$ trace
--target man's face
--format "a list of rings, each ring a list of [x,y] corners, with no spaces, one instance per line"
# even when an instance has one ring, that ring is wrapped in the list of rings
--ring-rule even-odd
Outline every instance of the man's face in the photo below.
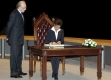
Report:
[[[23,2],[19,8],[19,9],[23,14],[25,12],[26,8],[26,4],[24,3]]]

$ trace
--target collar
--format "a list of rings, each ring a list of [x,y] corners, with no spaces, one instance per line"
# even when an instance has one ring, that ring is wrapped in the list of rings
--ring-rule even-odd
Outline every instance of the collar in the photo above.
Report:
[[[18,8],[17,10],[21,13],[21,12]]]

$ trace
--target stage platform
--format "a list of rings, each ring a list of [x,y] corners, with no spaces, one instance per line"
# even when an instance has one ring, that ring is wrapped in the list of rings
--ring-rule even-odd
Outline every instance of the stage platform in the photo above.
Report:
[[[59,70],[59,74],[58,76],[59,80],[98,80],[97,77],[97,64],[95,62],[85,61],[85,69],[84,74],[82,77],[80,74],[80,61],[76,60],[72,58],[73,59],[66,59],[65,70],[66,70],[64,75],[62,75],[62,66],[60,63]],[[9,57],[7,54],[6,56],[3,60],[3,58],[0,58],[0,80],[17,80],[19,79],[11,78],[10,77],[10,64]],[[24,76],[22,76],[24,77],[18,80],[30,80],[29,78],[29,60],[27,59],[29,59],[27,56],[25,60],[23,60],[22,67],[23,72],[26,72],[28,75]],[[111,66],[107,65],[104,65],[107,67],[104,69],[102,69],[102,76],[101,80],[111,80],[111,76],[110,78],[111,72]],[[33,76],[32,80],[42,80],[41,76],[40,75],[40,62],[37,62],[36,71]],[[49,62],[47,62],[48,67],[47,68],[47,80],[55,80],[52,77],[52,72],[51,63]]]

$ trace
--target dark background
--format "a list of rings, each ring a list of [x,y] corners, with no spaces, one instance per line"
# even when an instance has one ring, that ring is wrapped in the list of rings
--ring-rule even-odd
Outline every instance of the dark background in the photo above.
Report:
[[[33,33],[32,20],[33,16],[39,17],[39,15],[43,12],[45,12],[50,17],[54,17],[52,16],[59,17],[63,20],[63,23],[62,28],[64,29],[65,33],[65,37],[71,37],[84,38],[88,38],[105,39],[111,39],[111,28],[110,30],[111,24],[111,16],[110,18],[111,12],[111,1],[109,0],[99,0],[101,1],[95,0],[74,0],[70,1],[66,0],[31,0],[25,0],[27,4],[27,9],[25,13],[24,12],[24,16],[26,20],[26,24],[25,35],[33,35]],[[0,31],[4,31],[3,30],[6,26],[9,16],[12,10],[13,11],[16,7],[16,5],[19,0],[10,0],[8,1],[4,1],[2,2],[4,6],[0,5],[1,9],[1,24]]]

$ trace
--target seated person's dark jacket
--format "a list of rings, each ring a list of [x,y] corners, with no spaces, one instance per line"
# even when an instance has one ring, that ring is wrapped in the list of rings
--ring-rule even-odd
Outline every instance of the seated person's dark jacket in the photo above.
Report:
[[[52,29],[51,31],[51,28],[49,28],[46,36],[45,43],[45,44],[49,44],[51,42],[56,42],[60,41],[62,45],[63,43],[64,45],[64,30],[62,28],[58,33],[57,41],[56,38],[55,33]]]

